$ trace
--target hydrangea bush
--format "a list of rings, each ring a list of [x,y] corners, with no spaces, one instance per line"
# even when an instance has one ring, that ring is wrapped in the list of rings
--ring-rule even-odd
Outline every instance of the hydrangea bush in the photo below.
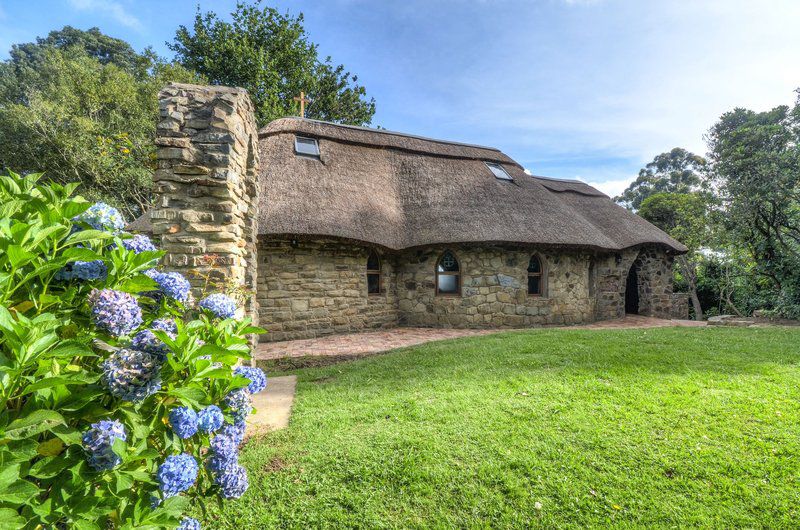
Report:
[[[146,236],[124,234],[125,219],[113,208],[101,203],[92,205],[73,194],[75,185],[41,184],[39,175],[0,175],[0,401],[0,521],[9,528],[154,528],[198,530],[201,523],[185,514],[203,509],[209,497],[236,499],[249,487],[246,470],[239,464],[238,451],[244,437],[246,416],[252,411],[250,396],[267,386],[264,372],[250,366],[249,334],[264,332],[245,319],[235,319],[237,302],[222,293],[210,294],[194,307],[189,284],[179,273],[160,271],[157,265],[162,255]]]

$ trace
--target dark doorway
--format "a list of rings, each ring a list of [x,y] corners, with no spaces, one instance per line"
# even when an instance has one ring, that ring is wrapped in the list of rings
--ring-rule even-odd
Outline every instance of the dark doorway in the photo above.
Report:
[[[635,264],[631,267],[627,276],[625,296],[625,310],[626,314],[638,314],[639,310],[639,303],[638,280]]]

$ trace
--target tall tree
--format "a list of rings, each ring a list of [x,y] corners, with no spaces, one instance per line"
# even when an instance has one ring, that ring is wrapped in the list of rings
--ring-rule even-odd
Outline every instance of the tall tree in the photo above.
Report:
[[[197,76],[180,66],[167,63],[148,51],[138,55],[126,42],[106,36],[94,29],[85,32],[67,27],[35,42],[14,46],[9,60],[0,63],[0,167],[21,171],[44,171],[48,178],[64,182],[81,181],[81,193],[92,199],[102,199],[119,207],[130,217],[138,215],[149,206],[155,157],[155,130],[159,117],[157,93],[169,81],[194,81]]]
[[[710,237],[710,223],[708,217],[709,206],[706,198],[703,194],[695,192],[689,193],[667,193],[661,192],[649,196],[641,203],[638,214],[663,230],[686,245],[690,249],[686,254],[678,256],[677,261],[681,271],[688,285],[689,292],[696,320],[703,320],[703,310],[697,293],[698,278],[697,267],[700,248],[707,244]]]
[[[784,315],[800,317],[800,102],[793,107],[780,106],[766,112],[759,112],[738,108],[723,115],[711,129],[707,137],[713,169],[708,176],[709,183],[719,194],[723,224],[731,240],[749,251],[754,263],[754,270],[771,281],[776,294],[776,306]]]
[[[640,171],[637,179],[626,188],[623,193],[614,200],[633,210],[638,210],[642,202],[648,197],[657,193],[687,193],[697,190],[701,183],[701,175],[706,165],[705,159],[684,149],[676,147],[669,151],[658,155]]]
[[[263,125],[277,118],[297,114],[297,103],[292,99],[303,91],[311,98],[311,104],[307,108],[306,117],[355,125],[369,124],[375,112],[374,98],[366,99],[366,89],[341,65],[334,66],[330,57],[320,60],[317,45],[310,42],[303,25],[303,15],[294,16],[280,13],[272,8],[238,3],[231,22],[222,21],[214,12],[201,13],[198,9],[192,29],[180,26],[170,47],[184,66],[199,73],[212,83],[243,87],[248,90],[255,104],[258,124]]]

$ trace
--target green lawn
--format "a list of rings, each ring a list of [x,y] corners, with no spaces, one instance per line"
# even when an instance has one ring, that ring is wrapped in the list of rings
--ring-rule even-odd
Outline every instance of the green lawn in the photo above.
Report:
[[[800,329],[673,328],[623,331],[535,330],[434,343],[339,365],[297,371],[300,381],[290,428],[249,442],[241,457],[250,474],[250,491],[239,501],[226,503],[221,511],[210,505],[205,527],[234,529],[291,528],[610,527],[796,527],[800,522]]]

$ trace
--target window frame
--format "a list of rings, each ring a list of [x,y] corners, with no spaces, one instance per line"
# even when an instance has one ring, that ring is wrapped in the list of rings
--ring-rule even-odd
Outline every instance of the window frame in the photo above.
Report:
[[[367,257],[366,273],[367,291],[367,296],[375,296],[384,294],[384,291],[382,283],[382,261],[379,254],[373,249],[371,249]],[[378,292],[370,292],[370,284],[369,280],[370,276],[377,276]],[[370,269],[369,264],[370,258],[374,255],[378,263],[378,269]]]
[[[294,148],[295,154],[299,156],[311,158],[319,160],[320,158],[320,151],[319,142],[317,138],[299,135],[295,135]],[[315,149],[316,153],[311,153],[301,152],[297,147],[301,144],[300,140],[307,140],[313,142]]]
[[[529,260],[528,265],[526,270],[527,274],[527,279],[526,292],[529,297],[542,298],[546,296],[546,288],[545,262],[539,254],[532,254]],[[532,293],[530,289],[530,277],[539,277],[539,293]],[[537,261],[539,265],[539,272],[531,272],[530,270],[533,259]]]
[[[497,180],[501,180],[513,182],[514,178],[508,172],[501,164],[494,162],[483,161],[492,174]],[[495,171],[495,169],[500,171],[504,176],[498,175]]]
[[[435,271],[435,296],[450,297],[462,297],[462,282],[461,277],[463,272],[461,266],[460,261],[455,252],[449,249],[445,249],[438,257],[434,265]],[[439,279],[440,275],[447,276],[456,276],[456,292],[443,292],[439,290]],[[457,271],[439,271],[439,264],[448,252],[452,256],[456,263]]]

